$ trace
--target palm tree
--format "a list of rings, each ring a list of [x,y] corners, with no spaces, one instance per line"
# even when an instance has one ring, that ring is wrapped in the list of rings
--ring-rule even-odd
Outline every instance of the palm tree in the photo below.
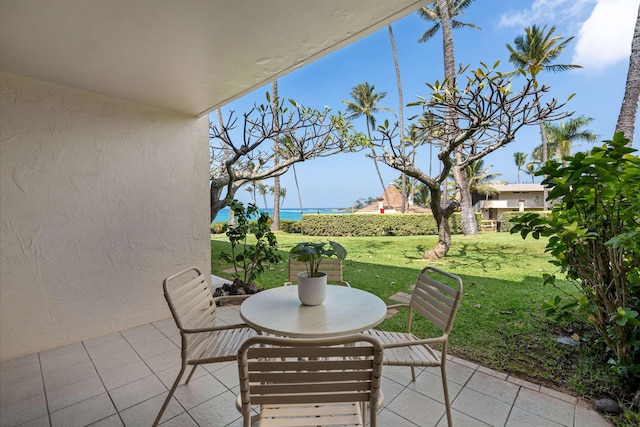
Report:
[[[356,85],[350,92],[353,101],[341,101],[347,106],[346,110],[348,114],[347,118],[351,119],[364,116],[366,120],[367,135],[371,142],[371,128],[375,127],[375,119],[374,114],[383,111],[392,111],[388,108],[384,107],[379,107],[378,104],[382,99],[386,97],[386,92],[375,93],[375,86],[364,83]],[[389,205],[389,201],[386,192],[386,188],[375,157],[376,153],[372,145],[371,150],[375,167],[384,193],[386,204]]]
[[[624,97],[616,126],[616,132],[623,132],[629,141],[627,145],[631,147],[633,139],[634,130],[637,111],[640,98],[640,6],[639,8],[632,42],[630,59]]]
[[[284,201],[286,197],[287,191],[285,187],[281,187],[279,192],[280,196],[280,207],[282,207],[284,203]]]
[[[272,231],[276,231],[280,229],[280,175],[275,175],[274,180],[273,192],[274,198],[274,209],[271,226],[270,227]],[[272,83],[272,95],[271,104],[273,127],[277,129],[279,125],[278,120],[278,83],[276,79]],[[279,164],[279,155],[280,149],[278,136],[273,138],[274,148],[273,147],[274,155],[274,164]]]
[[[435,2],[431,7],[427,6],[422,7],[418,12],[419,16],[426,21],[434,23],[433,25],[425,31],[418,41],[420,43],[428,41],[436,35],[441,25],[441,18],[439,10],[439,2],[436,6]],[[462,14],[469,7],[474,0],[446,0],[447,2],[449,19],[451,23],[452,28],[457,29],[466,27],[475,29],[479,29],[481,28],[473,24],[459,21],[454,18]]]
[[[225,144],[223,148],[223,156],[220,166],[222,169],[231,156],[231,148]],[[231,209],[229,209],[228,226],[236,226],[236,221],[234,211]],[[223,122],[222,111],[219,107],[216,110],[217,119],[219,128],[222,129],[224,125]],[[213,177],[214,173],[212,172],[211,176]],[[210,164],[212,159],[210,156]],[[255,194],[254,196],[254,202],[255,200]],[[211,200],[210,203],[214,203]],[[213,212],[213,209],[210,210]]]
[[[264,203],[265,207],[265,211],[269,212],[268,211],[268,205],[266,195],[270,193],[271,192],[271,188],[265,184],[261,182],[257,182],[259,183],[256,183],[256,188],[258,193],[263,196]]]
[[[443,36],[444,70],[448,87],[452,88],[456,86],[455,58],[452,29],[466,27],[480,29],[475,25],[459,21],[454,18],[464,13],[474,0],[438,0],[430,6],[425,6],[419,10],[420,17],[433,24],[422,36],[418,41],[425,42],[431,39],[441,28]],[[477,234],[477,225],[472,203],[468,180],[463,169],[457,166],[464,161],[463,149],[461,145],[454,151],[455,163],[452,171],[459,191],[460,200],[459,200],[462,212],[462,230],[465,235]],[[450,136],[457,127],[457,119],[454,112],[450,109],[447,113],[445,134]],[[442,208],[446,209],[449,203],[447,185],[447,181],[445,180],[442,195]]]
[[[531,176],[531,184],[535,183],[535,175],[538,169],[537,164],[534,162],[530,162],[525,165],[525,172]]]
[[[389,36],[392,49],[397,83],[398,90],[399,112],[399,129],[404,129],[404,115],[403,113],[404,109],[403,94],[401,82],[401,78],[399,64],[395,42],[395,41],[391,25],[388,25]],[[401,181],[401,187],[400,191],[402,196],[401,209],[401,213],[405,213],[406,203],[406,192],[407,178],[405,173],[402,173]],[[401,154],[404,159],[405,156],[405,151],[404,136],[403,132],[400,132],[401,144]]]
[[[472,193],[487,195],[497,194],[497,190],[493,187],[495,184],[504,183],[502,181],[495,179],[502,175],[499,173],[490,173],[489,170],[493,167],[492,165],[485,167],[484,160],[480,159],[471,163],[464,169],[469,179],[469,186]]]
[[[581,129],[594,120],[584,116],[580,116],[563,123],[557,124],[545,123],[545,129],[549,147],[549,152],[553,152],[564,165],[565,163],[565,158],[571,156],[573,143],[577,141],[595,142],[599,136],[588,130]]]
[[[525,153],[521,152],[517,152],[515,153],[514,154],[514,160],[517,167],[517,175],[518,183],[520,183],[520,172],[525,164],[527,159],[527,155]]]
[[[293,142],[291,135],[281,135],[279,139],[280,144],[279,149],[284,152],[289,152],[291,146]],[[301,217],[303,213],[303,207],[300,188],[296,170],[295,163],[292,163],[292,167],[298,198]]]
[[[249,186],[245,188],[245,191],[249,192],[252,196],[252,200],[254,205],[257,205],[257,200],[256,196],[257,184],[255,181],[251,181],[250,183],[249,181]]]
[[[553,61],[560,56],[566,46],[575,37],[570,37],[564,40],[564,37],[558,36],[552,36],[555,31],[555,27],[551,27],[547,33],[546,26],[542,27],[534,25],[525,29],[525,34],[517,36],[514,41],[515,48],[508,44],[506,46],[510,53],[510,57],[509,61],[519,69],[523,70],[532,76],[534,85],[537,85],[537,75],[544,70],[554,72],[560,72],[583,67],[573,64],[552,64]],[[544,164],[548,159],[548,143],[545,130],[544,121],[539,122],[542,141],[542,160]],[[543,210],[547,210],[548,206],[547,201],[548,190],[545,186],[543,198]]]

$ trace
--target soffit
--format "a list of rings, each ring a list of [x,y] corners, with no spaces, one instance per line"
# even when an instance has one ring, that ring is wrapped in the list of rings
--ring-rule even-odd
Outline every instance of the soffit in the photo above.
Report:
[[[179,1],[133,0],[88,1],[83,0],[1,0],[0,5],[0,70],[78,89],[190,115],[202,115],[320,57],[375,31],[416,10],[429,1],[423,0],[328,0],[318,1],[296,0],[183,0]]]

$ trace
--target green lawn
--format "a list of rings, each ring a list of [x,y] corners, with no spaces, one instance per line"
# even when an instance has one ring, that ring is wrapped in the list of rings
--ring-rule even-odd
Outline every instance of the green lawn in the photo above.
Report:
[[[573,391],[585,397],[611,395],[617,392],[605,363],[595,354],[591,343],[583,342],[577,347],[557,343],[555,339],[558,335],[583,334],[588,328],[577,322],[560,327],[548,322],[540,308],[543,300],[559,291],[542,284],[542,273],[556,273],[556,267],[549,263],[550,257],[544,253],[545,240],[523,239],[519,236],[502,233],[487,233],[472,237],[454,236],[451,250],[444,259],[433,261],[422,260],[422,252],[436,244],[436,236],[332,238],[345,246],[349,252],[344,269],[344,278],[354,287],[370,291],[390,303],[390,296],[400,291],[407,292],[422,267],[431,265],[458,275],[464,280],[464,295],[450,339],[450,353],[490,368],[558,389]],[[286,262],[287,252],[295,243],[305,240],[328,240],[278,232],[277,238],[285,260],[261,275],[257,283],[260,287],[269,288],[282,285],[287,275]],[[220,252],[230,247],[225,235],[214,235],[212,239],[212,273],[224,277],[231,277],[222,271],[230,266],[217,260]],[[380,324],[383,329],[400,330],[403,326],[397,316]],[[418,323],[419,335],[428,333],[427,325]],[[564,283],[567,292],[574,291],[568,283]]]

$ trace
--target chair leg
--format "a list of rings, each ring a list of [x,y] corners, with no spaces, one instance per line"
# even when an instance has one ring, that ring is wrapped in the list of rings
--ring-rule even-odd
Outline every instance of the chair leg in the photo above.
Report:
[[[154,427],[158,426],[163,414],[171,399],[186,369],[186,366],[183,362],[181,369],[174,382],[157,416],[152,425]],[[194,368],[195,370],[195,365]]]
[[[194,373],[198,365],[196,364],[195,363],[192,369],[185,382],[185,384],[188,384]]]
[[[444,361],[441,365],[441,377],[442,377],[444,397],[446,410],[448,426],[453,427],[453,424],[450,403],[448,389],[446,374],[445,364]]]
[[[416,380],[415,369],[412,365],[411,368],[412,381],[415,382]]]

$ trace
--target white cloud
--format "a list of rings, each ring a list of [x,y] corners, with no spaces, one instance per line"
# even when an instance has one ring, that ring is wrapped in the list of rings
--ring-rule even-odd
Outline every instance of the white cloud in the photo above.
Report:
[[[534,24],[556,26],[560,24],[571,27],[572,23],[586,15],[593,5],[598,0],[532,0],[530,8],[516,11],[510,10],[501,15],[498,27],[528,27]],[[517,4],[522,4],[519,0]]]
[[[581,65],[589,70],[599,71],[610,65],[622,60],[628,60],[631,49],[631,43],[639,6],[640,0],[598,0],[589,18],[583,23],[576,40],[575,50],[572,63]]]

